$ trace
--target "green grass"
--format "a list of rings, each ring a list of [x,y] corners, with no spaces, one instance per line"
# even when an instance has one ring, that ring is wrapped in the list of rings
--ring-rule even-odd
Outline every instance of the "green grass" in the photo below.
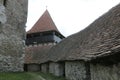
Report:
[[[63,77],[58,77],[53,75],[49,73],[45,74],[47,73],[43,73],[39,72],[41,73],[37,73],[47,80],[67,80]]]
[[[0,73],[0,80],[33,80],[35,78],[27,73]]]
[[[51,74],[47,74],[39,72],[35,73],[36,72],[21,72],[17,73],[0,73],[0,80],[44,80],[41,78],[44,78],[46,80],[66,80],[62,77],[58,77],[54,76]]]

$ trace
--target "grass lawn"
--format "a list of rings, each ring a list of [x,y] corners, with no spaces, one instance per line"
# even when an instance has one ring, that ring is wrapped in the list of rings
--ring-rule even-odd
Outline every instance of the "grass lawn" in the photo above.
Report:
[[[16,72],[18,73],[0,73],[0,80],[66,80],[62,77],[57,77],[50,74],[47,74],[39,72],[35,73],[37,72],[18,72],[20,73]]]
[[[44,73],[36,73],[40,75],[47,80],[67,80],[63,77],[58,77],[53,75],[49,73],[48,74]]]
[[[27,73],[0,73],[0,80],[34,80],[34,77],[30,75]]]

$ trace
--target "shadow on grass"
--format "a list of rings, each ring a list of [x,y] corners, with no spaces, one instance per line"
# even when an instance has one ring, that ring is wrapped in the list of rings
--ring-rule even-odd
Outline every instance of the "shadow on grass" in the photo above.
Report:
[[[36,73],[40,75],[47,80],[67,80],[63,77],[58,77],[53,75],[49,73],[45,73],[40,72]]]

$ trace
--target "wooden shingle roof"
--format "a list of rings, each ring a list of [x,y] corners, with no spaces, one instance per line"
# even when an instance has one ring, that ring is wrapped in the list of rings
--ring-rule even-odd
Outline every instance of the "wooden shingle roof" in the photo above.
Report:
[[[71,60],[84,60],[86,61],[94,59],[98,57],[101,57],[110,55],[120,51],[120,4],[115,7],[114,7],[109,11],[93,22],[93,23],[83,30],[73,35],[72,35],[65,39],[61,42],[55,46],[48,52],[52,54],[48,54],[49,58],[50,61],[54,61]]]
[[[49,51],[52,46],[55,46],[53,45],[39,45],[35,46],[28,46],[30,47],[26,46],[25,51],[26,55],[25,53],[25,64],[38,63],[38,64],[43,62],[44,59],[46,59],[46,55],[48,51]]]
[[[50,15],[48,11],[47,9],[35,24],[27,33],[28,34],[41,32],[50,31],[55,31],[59,32],[57,28]]]

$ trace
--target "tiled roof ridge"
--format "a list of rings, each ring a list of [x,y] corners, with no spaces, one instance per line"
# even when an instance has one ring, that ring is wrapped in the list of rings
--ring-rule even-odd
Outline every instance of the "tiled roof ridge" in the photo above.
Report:
[[[32,28],[27,32],[28,34],[33,33],[41,32],[50,31],[55,31],[59,32],[56,26],[49,13],[47,9],[46,10],[43,14],[38,20]]]

